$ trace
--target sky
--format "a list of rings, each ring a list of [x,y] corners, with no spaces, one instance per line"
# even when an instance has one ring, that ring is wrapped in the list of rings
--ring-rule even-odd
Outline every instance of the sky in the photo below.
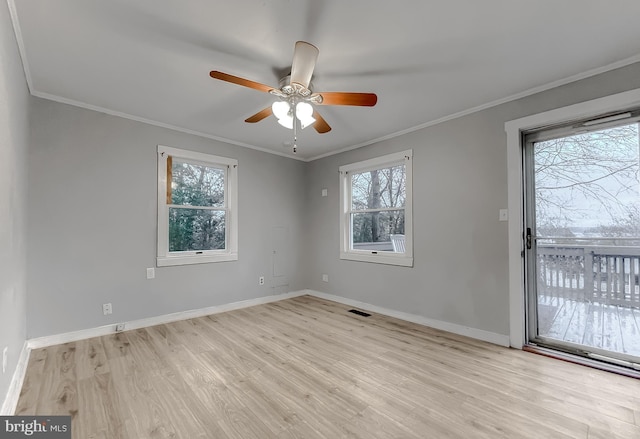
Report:
[[[640,207],[640,131],[638,122],[618,127],[573,135],[535,143],[534,148],[536,203],[536,221],[538,225],[549,222],[565,227],[596,227],[600,225],[612,225],[618,219],[628,216],[628,209]]]

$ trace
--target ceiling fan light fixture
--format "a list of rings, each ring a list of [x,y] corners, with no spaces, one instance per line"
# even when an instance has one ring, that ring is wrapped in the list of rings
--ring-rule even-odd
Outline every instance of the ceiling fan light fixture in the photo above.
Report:
[[[300,119],[301,124],[301,128],[304,129],[309,126],[315,123],[316,119],[312,117],[308,117],[310,118],[304,119],[305,120]]]
[[[313,109],[312,105],[306,102],[298,102],[296,106],[296,117],[300,120],[302,129],[306,128],[306,127],[311,125],[317,120],[313,116]]]
[[[285,101],[277,101],[272,104],[272,111],[278,120],[279,124],[288,129],[293,129],[293,114],[291,107],[289,103]]]
[[[278,123],[284,127],[289,129],[293,129],[293,117],[289,116],[284,116],[286,117],[280,118],[278,119]]]
[[[292,118],[290,113],[291,109],[289,103],[285,101],[277,101],[272,104],[272,111],[276,118],[280,119],[287,118],[287,117]]]

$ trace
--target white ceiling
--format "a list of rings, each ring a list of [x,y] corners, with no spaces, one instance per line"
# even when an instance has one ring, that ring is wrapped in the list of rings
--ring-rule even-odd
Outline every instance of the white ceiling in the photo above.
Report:
[[[298,158],[308,160],[392,136],[471,109],[482,107],[640,60],[640,1],[636,0],[401,0],[397,1],[367,0],[217,0],[37,0],[21,1],[9,0],[31,92],[35,95],[290,156],[292,132],[278,125],[273,116],[255,124],[245,124],[244,119],[271,104],[274,96],[209,78],[209,70],[218,70],[274,86],[289,70],[295,41],[304,39],[321,49],[313,78],[314,91],[375,92],[379,98],[374,108],[324,106],[317,108],[334,130],[322,135],[309,128],[300,132]]]

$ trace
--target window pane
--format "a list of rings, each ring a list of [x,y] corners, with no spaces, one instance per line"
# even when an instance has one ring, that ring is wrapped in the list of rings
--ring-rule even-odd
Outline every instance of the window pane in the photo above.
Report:
[[[225,249],[225,211],[201,209],[169,208],[169,252],[184,251],[200,251],[208,250]]]
[[[351,214],[352,234],[352,248],[355,250],[394,251],[394,244],[392,241],[392,235],[404,235],[404,231],[405,219],[404,210],[362,213],[357,213]],[[404,245],[404,241],[403,237],[396,237],[396,250],[398,250],[400,245],[399,239]]]
[[[552,238],[580,238],[613,237],[631,238],[640,236],[640,153],[640,127],[638,123],[630,124],[562,137],[534,143],[535,205],[537,235]],[[627,241],[631,245],[637,245],[637,241]]]
[[[401,164],[396,166],[353,174],[351,179],[352,185],[352,210],[376,209],[380,208],[401,207],[405,207],[405,179],[406,175],[405,170],[405,165]]]
[[[190,163],[178,158],[174,157],[172,163],[171,200],[171,204],[180,205],[216,207],[224,207],[224,193],[225,185],[224,183],[225,173],[224,169],[212,167],[194,163]]]

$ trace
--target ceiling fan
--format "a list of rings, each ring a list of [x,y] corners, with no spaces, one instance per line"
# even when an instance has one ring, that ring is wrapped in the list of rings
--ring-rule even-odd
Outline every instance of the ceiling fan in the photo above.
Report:
[[[374,106],[377,102],[377,94],[369,93],[335,92],[312,92],[311,80],[319,52],[318,48],[311,44],[303,41],[298,41],[295,45],[290,75],[282,79],[277,88],[239,77],[218,71],[211,71],[210,76],[215,79],[221,80],[275,95],[280,99],[270,106],[247,118],[244,122],[253,123],[258,122],[273,114],[281,125],[294,130],[294,154],[296,150],[296,131],[298,122],[303,129],[311,124],[318,133],[327,133],[332,129],[329,125],[312,105],[320,105]]]

